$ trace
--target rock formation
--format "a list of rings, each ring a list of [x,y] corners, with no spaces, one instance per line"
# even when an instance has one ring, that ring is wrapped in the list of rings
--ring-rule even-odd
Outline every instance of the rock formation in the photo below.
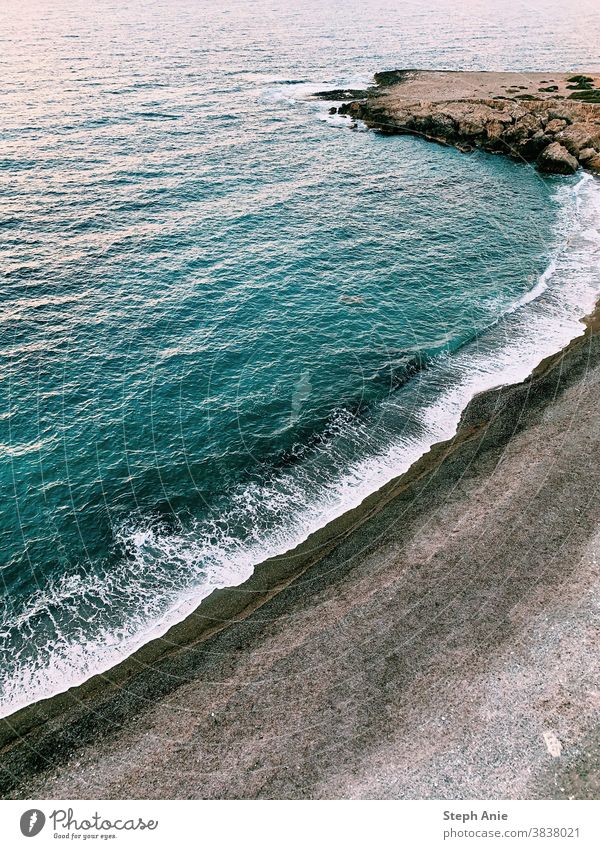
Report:
[[[517,74],[484,72],[388,71],[375,75],[375,86],[361,93],[361,97],[342,104],[338,110],[339,114],[362,120],[370,127],[382,133],[409,133],[466,150],[478,148],[494,153],[503,153],[522,161],[535,162],[540,171],[547,173],[573,174],[580,166],[600,175],[600,76],[557,74]],[[328,92],[322,92],[317,96],[327,98]]]

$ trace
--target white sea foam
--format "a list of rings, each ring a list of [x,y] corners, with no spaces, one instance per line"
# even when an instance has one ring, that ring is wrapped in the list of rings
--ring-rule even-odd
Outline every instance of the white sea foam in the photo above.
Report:
[[[305,100],[319,91],[327,87],[326,84],[320,84],[312,82],[300,81],[296,82],[292,81],[288,82],[275,81],[257,90],[256,96],[259,103],[280,103],[288,105],[292,105]]]
[[[336,125],[337,124],[347,127],[349,122],[342,116],[329,116],[329,109],[333,106],[338,106],[345,101],[314,100],[309,99],[319,91],[340,90],[362,90],[373,84],[373,80],[363,77],[355,77],[346,79],[314,81],[275,81],[257,90],[255,97],[259,103],[268,104],[280,104],[291,106],[298,104],[306,105],[308,99],[321,119]]]
[[[509,308],[503,320],[455,354],[442,356],[436,366],[419,374],[418,391],[422,404],[412,432],[389,438],[387,444],[374,446],[368,429],[355,421],[340,430],[340,438],[362,447],[362,459],[347,463],[348,453],[330,445],[317,461],[282,472],[267,486],[250,485],[236,494],[230,514],[174,533],[154,520],[132,519],[117,532],[124,553],[119,565],[109,571],[59,579],[37,594],[17,624],[26,644],[28,631],[42,615],[49,624],[48,645],[29,659],[15,665],[3,687],[0,715],[6,716],[30,702],[56,694],[114,666],[146,642],[165,633],[169,627],[187,616],[215,588],[240,584],[249,577],[257,563],[293,547],[328,522],[361,503],[365,497],[405,471],[436,442],[453,437],[463,409],[476,393],[499,385],[522,381],[543,358],[557,351],[585,330],[580,318],[592,310],[600,294],[600,236],[596,225],[600,215],[600,184],[587,174],[573,187],[560,188],[564,224],[556,254],[529,292]],[[99,605],[120,610],[120,620],[89,629]],[[9,610],[0,622],[0,637],[16,624]],[[398,398],[391,396],[385,403],[387,416],[393,417]],[[67,615],[69,630],[62,629],[57,617]]]

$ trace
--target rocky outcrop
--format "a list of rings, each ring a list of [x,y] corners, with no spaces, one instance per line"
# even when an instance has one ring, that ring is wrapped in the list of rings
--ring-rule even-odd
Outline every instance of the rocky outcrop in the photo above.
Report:
[[[600,149],[600,126],[587,121],[575,123],[556,134],[556,140],[566,148],[572,156],[578,157],[582,149]]]
[[[571,175],[580,166],[599,174],[600,150],[600,105],[573,98],[572,90],[584,85],[593,86],[582,91],[597,91],[593,76],[536,75],[527,92],[527,86],[506,85],[508,74],[458,72],[453,76],[448,72],[423,72],[411,70],[383,72],[375,76],[377,85],[367,90],[364,97],[342,104],[339,114],[362,120],[369,126],[382,133],[407,133],[417,135],[467,151],[478,148],[495,153],[502,153],[524,162],[535,162],[541,172]],[[449,88],[449,93],[465,93],[465,97],[445,99],[444,95]],[[427,99],[412,100],[412,94],[426,95]],[[550,78],[554,86],[537,84]],[[486,97],[475,97],[481,91]],[[439,78],[439,92],[435,87]]]
[[[321,100],[337,101],[351,99],[364,99],[368,97],[369,93],[368,89],[334,89],[332,90],[316,92],[313,96]]]
[[[539,170],[543,172],[565,174],[572,174],[576,172],[578,168],[578,161],[563,145],[555,141],[545,148],[540,155],[537,162]]]
[[[596,153],[593,158],[587,159],[585,162],[585,167],[593,173],[600,175],[600,154]]]

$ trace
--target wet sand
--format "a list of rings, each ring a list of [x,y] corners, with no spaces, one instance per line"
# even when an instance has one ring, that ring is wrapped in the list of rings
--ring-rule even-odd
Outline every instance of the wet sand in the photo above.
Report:
[[[222,597],[223,621],[194,618],[111,674],[65,696],[1,723],[0,793],[11,798],[597,798],[600,792],[600,692],[598,642],[600,635],[600,341],[597,317],[567,350],[542,364],[527,382],[478,395],[467,408],[454,441],[435,447],[405,476],[393,482],[298,551],[258,569],[254,583]],[[226,623],[226,601],[246,593],[245,610],[238,602],[237,622]]]

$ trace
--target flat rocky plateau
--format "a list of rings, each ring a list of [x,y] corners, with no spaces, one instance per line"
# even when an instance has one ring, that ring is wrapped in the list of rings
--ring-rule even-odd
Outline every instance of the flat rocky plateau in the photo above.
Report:
[[[600,175],[600,73],[554,73],[468,72],[397,70],[375,74],[376,85],[364,91],[343,91],[321,92],[314,96],[324,99],[353,100],[331,110],[355,119],[361,119],[370,127],[384,133],[409,133],[466,150],[478,148],[494,153],[502,153],[524,162],[535,162],[541,172],[571,174],[581,167]]]

